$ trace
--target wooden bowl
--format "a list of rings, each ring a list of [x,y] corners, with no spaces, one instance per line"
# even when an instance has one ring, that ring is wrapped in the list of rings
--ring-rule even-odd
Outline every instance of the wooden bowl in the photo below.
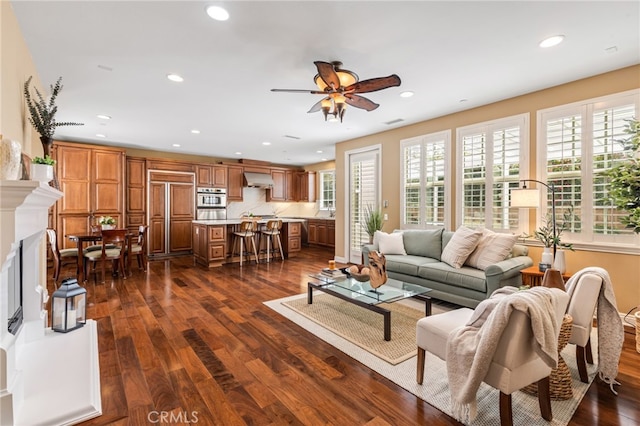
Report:
[[[365,274],[355,273],[350,272],[348,267],[344,268],[340,268],[343,273],[349,277],[351,277],[360,282],[365,282],[370,280],[370,278],[369,274]]]

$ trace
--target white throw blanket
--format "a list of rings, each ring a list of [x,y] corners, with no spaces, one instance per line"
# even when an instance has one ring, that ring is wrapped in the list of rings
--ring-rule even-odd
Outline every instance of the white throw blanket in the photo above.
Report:
[[[473,316],[469,324],[452,331],[448,339],[447,354],[447,367],[453,416],[462,421],[472,421],[476,415],[476,393],[488,371],[500,339],[513,311],[521,311],[530,317],[535,343],[536,352],[549,367],[556,368],[558,358],[557,343],[560,327],[555,315],[557,303],[561,303],[558,295],[565,292],[561,290],[542,287],[535,287],[526,291],[505,288],[496,290],[490,298],[478,305],[479,312]],[[484,315],[482,311],[493,308],[488,316]],[[499,297],[498,304],[494,302]],[[484,321],[477,320],[486,317]],[[512,294],[505,295],[505,291]]]
[[[600,378],[608,384],[612,392],[617,395],[617,393],[614,389],[614,385],[621,385],[615,380],[618,373],[618,366],[624,340],[624,330],[622,321],[619,315],[610,277],[608,273],[605,269],[597,267],[589,267],[581,270],[575,274],[567,281],[566,286],[567,293],[571,297],[575,288],[581,277],[585,274],[589,273],[597,275],[602,278],[603,284],[600,289],[597,306],[598,358],[598,369]]]

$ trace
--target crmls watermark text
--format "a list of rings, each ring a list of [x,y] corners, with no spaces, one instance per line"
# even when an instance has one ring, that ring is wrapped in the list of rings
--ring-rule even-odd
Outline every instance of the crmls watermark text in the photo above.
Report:
[[[185,424],[198,423],[198,412],[196,411],[188,412],[184,411],[180,412],[158,411],[150,411],[147,416],[148,422],[155,424],[163,424],[180,423]]]

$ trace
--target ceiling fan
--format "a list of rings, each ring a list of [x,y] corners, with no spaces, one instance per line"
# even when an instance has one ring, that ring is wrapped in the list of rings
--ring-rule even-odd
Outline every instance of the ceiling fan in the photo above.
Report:
[[[272,92],[307,93],[326,95],[326,97],[314,104],[307,113],[322,111],[326,122],[328,115],[333,115],[333,119],[338,119],[342,122],[346,108],[346,104],[369,111],[376,109],[379,105],[368,99],[357,94],[377,91],[396,86],[400,86],[401,82],[400,78],[395,74],[385,77],[374,78],[360,81],[356,73],[341,68],[342,63],[338,61],[329,62],[315,61],[318,73],[313,79],[319,90],[291,89],[271,89]]]

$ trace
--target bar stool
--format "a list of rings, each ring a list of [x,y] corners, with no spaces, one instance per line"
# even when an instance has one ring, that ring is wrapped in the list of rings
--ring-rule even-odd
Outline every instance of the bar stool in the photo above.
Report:
[[[260,235],[259,242],[264,234],[267,239],[266,244],[267,256],[266,261],[269,262],[271,258],[270,247],[273,249],[273,254],[274,260],[276,253],[276,239],[278,244],[277,245],[279,249],[282,261],[284,258],[280,236],[280,230],[282,226],[282,220],[269,220],[264,228],[260,231]]]
[[[253,245],[253,250],[256,262],[258,264],[258,258],[255,240],[255,238],[257,223],[256,221],[241,221],[240,227],[238,231],[233,232],[234,238],[232,246],[232,254],[235,254],[236,243],[239,238],[240,248],[240,266],[242,266],[243,258],[245,253],[244,248],[244,243],[246,239],[250,239],[250,241]],[[246,248],[249,248],[248,243]]]

